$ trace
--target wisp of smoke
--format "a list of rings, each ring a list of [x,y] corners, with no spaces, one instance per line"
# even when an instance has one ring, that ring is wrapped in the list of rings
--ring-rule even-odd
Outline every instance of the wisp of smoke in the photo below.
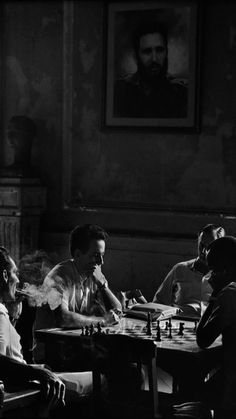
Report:
[[[50,306],[51,310],[54,310],[61,304],[62,296],[57,289],[52,286],[54,284],[51,284],[51,286],[47,283],[46,285],[44,284],[40,285],[42,286],[37,286],[34,284],[24,283],[22,289],[17,291],[18,294],[26,297],[30,306],[33,306],[40,307],[45,304],[47,304]]]
[[[27,300],[29,305],[32,306],[40,307],[45,304],[48,304],[53,311],[61,304],[62,297],[62,293],[55,286],[55,282],[48,278],[46,282],[47,283],[43,282],[45,277],[54,265],[54,262],[47,253],[41,250],[37,250],[37,251],[31,254],[25,256],[21,259],[20,264],[20,280],[21,284],[20,289],[16,291],[16,295],[22,296],[24,295]]]

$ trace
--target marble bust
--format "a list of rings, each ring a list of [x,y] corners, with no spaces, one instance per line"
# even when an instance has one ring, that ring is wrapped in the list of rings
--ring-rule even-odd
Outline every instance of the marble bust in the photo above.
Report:
[[[1,171],[1,176],[12,177],[34,177],[35,175],[34,171],[30,164],[32,143],[36,135],[36,126],[33,120],[27,116],[21,115],[16,115],[11,117],[8,124],[7,131],[7,138],[9,143],[14,151],[14,158],[13,162],[9,165],[4,167]]]

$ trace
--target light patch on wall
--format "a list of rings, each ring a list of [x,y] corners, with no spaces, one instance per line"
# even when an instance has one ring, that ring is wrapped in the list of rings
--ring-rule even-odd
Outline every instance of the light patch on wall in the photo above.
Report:
[[[176,195],[189,202],[189,205],[202,206],[199,202],[205,202],[207,207],[222,206],[226,203],[227,198],[226,197],[224,173],[223,174],[224,168],[222,162],[222,144],[220,136],[213,136],[201,135],[199,138],[199,148],[195,156],[192,156],[193,160],[183,174],[177,185],[176,191]],[[211,147],[213,143],[215,147]]]
[[[220,137],[229,138],[234,134],[235,128],[233,124],[228,122],[227,122],[218,127],[217,133]]]
[[[83,83],[82,85],[83,89],[87,92],[90,98],[93,98],[94,96],[94,86],[90,83]]]
[[[203,125],[206,126],[213,127],[217,127],[218,120],[220,116],[223,112],[223,110],[219,108],[216,107],[215,110],[214,114],[210,115],[204,114],[203,117]]]
[[[50,24],[55,24],[57,21],[57,19],[52,17],[43,17],[42,20],[42,28],[43,30],[47,28]]]
[[[236,47],[236,30],[234,26],[235,25],[231,25],[229,29],[229,40],[230,48],[232,49]]]
[[[84,72],[87,73],[90,71],[95,62],[95,58],[97,53],[98,48],[93,48],[89,50],[89,48],[87,42],[83,39],[81,39],[79,43],[79,50],[80,54]]]
[[[25,114],[29,108],[30,106],[30,88],[28,80],[24,73],[21,65],[17,58],[13,56],[8,56],[6,60],[6,64],[7,68],[11,74],[11,75],[17,86],[18,92],[18,94],[16,112],[19,113]]]
[[[81,121],[80,128],[82,132],[82,137],[84,140],[85,141],[89,140],[92,136],[93,132],[96,130],[97,112],[94,111],[94,109],[89,108],[85,105],[82,110],[82,117]]]

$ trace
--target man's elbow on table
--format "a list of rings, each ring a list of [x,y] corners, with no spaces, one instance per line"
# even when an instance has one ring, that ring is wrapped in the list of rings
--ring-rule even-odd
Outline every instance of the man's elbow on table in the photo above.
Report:
[[[205,332],[204,335],[200,334],[197,333],[196,336],[196,340],[197,344],[201,349],[205,349],[209,347],[212,343],[212,340],[209,339],[209,336],[206,336]]]

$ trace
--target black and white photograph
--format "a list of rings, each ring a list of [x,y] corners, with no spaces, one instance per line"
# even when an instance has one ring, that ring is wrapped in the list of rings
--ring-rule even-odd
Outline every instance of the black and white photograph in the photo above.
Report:
[[[236,81],[236,2],[232,0],[8,0],[0,2],[0,341],[0,418],[41,419],[236,419]]]
[[[198,50],[197,41],[197,29],[198,21],[197,4],[189,2],[147,2],[133,2],[109,3],[107,15],[107,35],[106,58],[107,62],[106,89],[106,125],[111,126],[129,126],[190,127],[195,125],[196,102],[197,82],[196,67]]]

